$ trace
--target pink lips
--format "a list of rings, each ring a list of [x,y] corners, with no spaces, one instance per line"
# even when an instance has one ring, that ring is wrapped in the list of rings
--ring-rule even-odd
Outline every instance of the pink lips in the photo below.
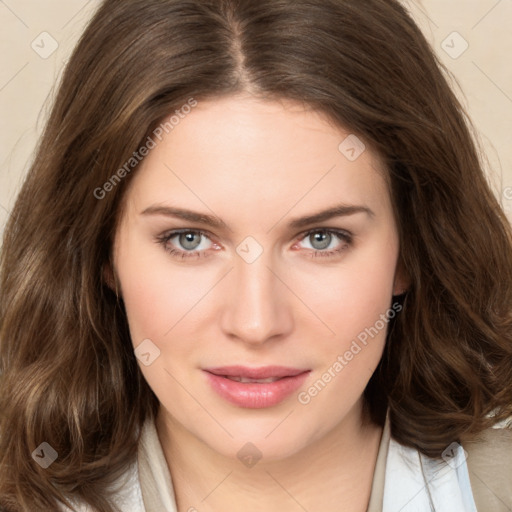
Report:
[[[231,403],[246,408],[262,408],[274,406],[281,402],[303,384],[310,370],[299,369],[280,366],[269,366],[257,368],[252,368],[240,366],[208,368],[204,370],[211,386],[219,395]],[[267,380],[267,382],[245,382],[248,380]]]

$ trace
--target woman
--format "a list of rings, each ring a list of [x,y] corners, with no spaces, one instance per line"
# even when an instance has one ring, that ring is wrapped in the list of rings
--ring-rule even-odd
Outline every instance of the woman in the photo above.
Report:
[[[403,510],[494,510],[511,506],[512,476],[505,457],[512,444],[507,421],[512,414],[512,240],[510,227],[485,179],[464,113],[427,43],[404,9],[396,1],[316,0],[106,0],[100,7],[71,57],[35,160],[6,227],[1,261],[0,502],[5,510],[193,511],[276,510]]]

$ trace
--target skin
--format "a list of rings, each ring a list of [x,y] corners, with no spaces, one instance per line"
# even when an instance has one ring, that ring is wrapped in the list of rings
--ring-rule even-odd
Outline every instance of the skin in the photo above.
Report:
[[[300,392],[308,389],[348,350],[358,334],[373,325],[392,306],[392,295],[401,293],[408,284],[397,269],[399,240],[383,169],[378,158],[369,147],[352,163],[337,148],[350,132],[329,122],[320,114],[291,101],[273,102],[242,95],[200,102],[146,157],[132,179],[125,198],[125,210],[114,241],[114,271],[123,297],[134,347],[149,338],[161,353],[148,367],[139,362],[142,373],[161,403],[156,426],[173,481],[179,511],[285,511],[366,511],[382,429],[379,425],[362,423],[362,393],[381,357],[385,342],[385,327],[306,405],[297,400],[298,391],[276,406],[262,409],[247,409],[228,403],[211,389],[201,368],[237,364],[255,367],[277,364],[312,370]],[[156,238],[177,229],[204,230],[208,236],[192,238],[202,256],[185,259],[171,255]],[[289,227],[290,220],[316,213],[341,203],[369,207],[374,214],[357,213],[314,223],[298,230]],[[227,224],[227,229],[164,215],[141,215],[152,205],[180,207],[218,217]],[[264,251],[254,262],[248,263],[235,251],[248,235],[254,238]],[[264,457],[251,469],[242,464],[236,454],[248,441],[254,444]],[[351,232],[350,244],[333,234],[328,248],[307,231],[327,228]],[[166,246],[186,252],[177,235]],[[342,249],[331,257],[312,255],[317,252]]]

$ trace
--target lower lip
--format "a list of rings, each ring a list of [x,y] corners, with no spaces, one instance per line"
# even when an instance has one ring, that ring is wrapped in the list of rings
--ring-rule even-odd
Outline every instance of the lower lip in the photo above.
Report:
[[[257,409],[275,406],[281,402],[299,388],[307,378],[309,371],[308,371],[295,376],[285,377],[274,382],[264,383],[243,383],[232,380],[225,377],[206,372],[209,382],[212,387],[218,394],[229,402],[240,407]]]

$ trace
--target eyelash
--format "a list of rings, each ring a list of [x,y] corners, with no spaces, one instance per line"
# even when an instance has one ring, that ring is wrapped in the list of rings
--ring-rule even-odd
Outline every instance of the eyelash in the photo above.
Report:
[[[182,259],[208,257],[207,251],[184,251],[169,247],[167,244],[173,238],[179,235],[193,233],[210,239],[209,235],[204,231],[191,229],[183,229],[170,232],[156,237],[156,241],[163,246],[164,250],[173,257]],[[311,257],[318,257],[333,258],[339,255],[352,245],[353,241],[351,234],[345,231],[341,231],[336,229],[321,228],[317,228],[308,231],[300,236],[297,240],[301,241],[313,234],[318,233],[322,233],[334,235],[340,239],[343,243],[340,248],[332,250],[310,250]]]

